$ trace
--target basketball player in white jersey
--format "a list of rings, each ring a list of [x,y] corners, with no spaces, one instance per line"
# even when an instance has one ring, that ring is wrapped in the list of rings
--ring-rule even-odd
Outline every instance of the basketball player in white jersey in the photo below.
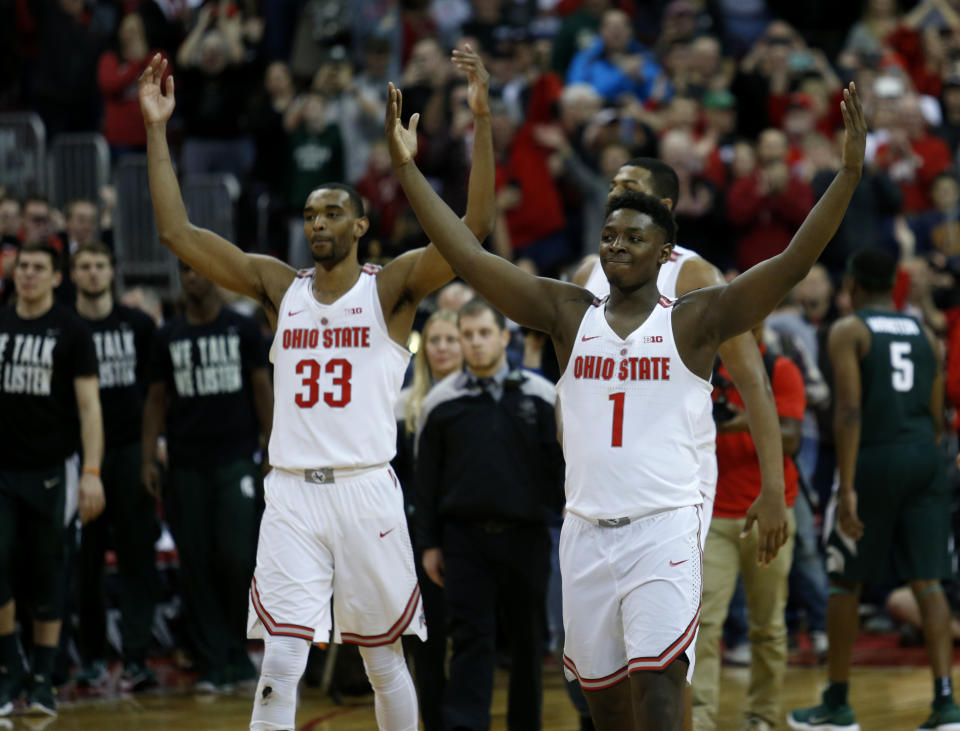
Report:
[[[416,695],[399,643],[401,634],[426,635],[400,487],[388,464],[395,454],[396,424],[393,412],[409,358],[406,343],[420,299],[453,277],[449,266],[433,246],[410,251],[381,268],[359,265],[356,245],[370,225],[357,192],[343,184],[325,184],[309,194],[304,207],[304,230],[317,266],[298,272],[275,258],[246,254],[229,242],[189,223],[169,155],[164,127],[174,108],[173,78],[160,85],[167,62],[156,55],[139,80],[139,97],[147,131],[149,180],[160,240],[187,264],[218,284],[261,302],[277,331],[271,353],[275,366],[275,411],[268,455],[274,468],[265,480],[266,510],[262,521],[255,574],[250,593],[249,635],[264,637],[265,651],[250,729],[294,729],[297,689],[311,642],[346,642],[358,645],[375,695],[375,713],[380,730],[415,731],[418,723]],[[487,95],[489,76],[475,53],[454,51],[454,64],[468,76],[468,101],[475,118],[474,154],[465,221],[473,236],[485,237],[491,229],[494,209],[493,156]],[[406,148],[416,150],[415,117],[414,130],[406,131]]]
[[[748,535],[754,521],[758,524],[757,562],[767,566],[789,537],[785,499],[782,451],[779,420],[771,386],[759,349],[750,332],[729,339],[719,347],[718,353],[744,401],[746,412],[736,416],[737,427],[747,425],[756,445],[762,480],[760,495],[748,512],[744,535]],[[660,268],[656,286],[662,295],[673,301],[693,290],[726,283],[722,273],[712,264],[692,250],[675,244],[669,260]],[[653,195],[672,211],[679,197],[679,180],[673,168],[658,159],[640,157],[623,164],[611,182],[609,197],[631,190]],[[704,524],[701,539],[705,543],[712,515],[717,482],[716,441],[716,425],[710,413],[700,425],[699,457]],[[573,283],[584,287],[601,299],[611,292],[598,255],[587,256],[572,279]]]
[[[503,259],[484,251],[471,233],[434,192],[413,161],[398,114],[399,93],[392,86],[385,127],[394,170],[424,230],[458,274],[506,315],[525,326],[551,335],[563,374],[557,387],[563,404],[567,503],[560,552],[564,599],[565,669],[583,686],[597,729],[682,729],[685,681],[694,664],[692,641],[698,625],[701,589],[701,504],[697,425],[711,408],[709,380],[719,345],[761,321],[809,270],[839,226],[862,172],[866,130],[861,106],[852,83],[841,106],[846,128],[841,170],[784,252],[755,266],[728,284],[695,290],[672,302],[657,291],[657,274],[672,252],[675,225],[671,212],[655,197],[631,191],[610,200],[598,250],[611,292],[603,301],[576,285],[530,275]]]

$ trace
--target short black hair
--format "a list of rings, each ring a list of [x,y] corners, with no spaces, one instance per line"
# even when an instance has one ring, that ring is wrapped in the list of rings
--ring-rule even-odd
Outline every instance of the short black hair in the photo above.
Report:
[[[366,215],[362,198],[356,189],[349,185],[337,182],[332,182],[316,186],[315,190],[342,190],[347,192],[350,201],[355,211],[357,219]]]
[[[671,212],[658,197],[637,191],[626,191],[610,198],[607,203],[605,217],[606,218],[616,211],[622,209],[631,209],[648,215],[652,218],[654,223],[665,232],[665,243],[675,243],[676,235],[676,223]]]
[[[50,243],[46,241],[23,243],[18,252],[17,257],[25,253],[34,253],[38,252],[47,254],[51,258],[52,267],[55,272],[59,271],[61,266],[61,256],[59,251]]]
[[[471,317],[480,315],[485,311],[490,311],[499,330],[503,331],[506,327],[506,321],[504,315],[497,310],[485,299],[481,297],[474,297],[465,303],[460,309],[457,314],[457,323],[459,327],[464,316]]]
[[[892,254],[884,249],[872,248],[857,250],[847,259],[847,272],[856,284],[869,293],[879,294],[891,291],[894,286],[897,268],[897,258]]]
[[[679,180],[677,174],[673,168],[657,158],[643,157],[636,157],[625,163],[622,167],[640,167],[650,172],[652,185],[656,197],[669,199],[675,208],[679,197]]]

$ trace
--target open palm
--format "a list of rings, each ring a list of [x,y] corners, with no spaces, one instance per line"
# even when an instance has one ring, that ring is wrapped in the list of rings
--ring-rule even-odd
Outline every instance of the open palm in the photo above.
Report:
[[[454,49],[452,60],[457,69],[466,74],[468,82],[468,103],[473,114],[477,115],[484,114],[489,112],[488,100],[490,75],[484,66],[480,57],[467,43],[462,50]]]
[[[143,119],[146,124],[165,123],[171,116],[175,106],[174,89],[174,83],[172,75],[167,76],[164,90],[162,80],[167,67],[167,60],[156,54],[139,78],[138,85],[138,95]]]
[[[401,120],[402,106],[402,94],[391,82],[389,86],[385,125],[385,134],[393,165],[397,167],[414,159],[417,153],[418,145],[416,129],[419,121],[419,114],[412,114],[408,128],[404,128]]]

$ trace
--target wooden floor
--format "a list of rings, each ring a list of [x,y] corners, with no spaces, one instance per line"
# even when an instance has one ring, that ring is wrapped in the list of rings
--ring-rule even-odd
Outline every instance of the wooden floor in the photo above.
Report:
[[[16,716],[0,720],[0,729],[60,731],[129,730],[216,731],[248,728],[252,692],[215,696],[198,696],[186,691],[164,691],[107,699],[90,699],[61,705],[61,713],[58,719],[29,719]],[[915,729],[927,716],[932,685],[929,672],[922,668],[856,668],[851,689],[851,700],[864,731]],[[348,705],[338,706],[307,688],[303,693],[298,714],[298,731],[367,731],[376,729],[371,698],[352,699]],[[575,731],[579,725],[565,694],[556,668],[549,668],[545,675],[543,731]],[[807,706],[818,700],[825,670],[814,668],[789,668],[783,693],[785,709]],[[740,711],[749,677],[746,669],[724,668],[720,728],[740,731]],[[498,672],[493,711],[492,731],[505,730],[506,676]]]

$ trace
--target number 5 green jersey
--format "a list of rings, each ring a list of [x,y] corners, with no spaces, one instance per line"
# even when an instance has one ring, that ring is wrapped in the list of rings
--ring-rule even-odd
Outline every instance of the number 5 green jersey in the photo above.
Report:
[[[930,409],[931,391],[936,369],[934,353],[924,330],[914,317],[891,311],[862,309],[856,312],[870,330],[871,338],[869,351],[860,363],[862,383],[861,410],[861,446],[899,442],[934,441],[934,427]]]

